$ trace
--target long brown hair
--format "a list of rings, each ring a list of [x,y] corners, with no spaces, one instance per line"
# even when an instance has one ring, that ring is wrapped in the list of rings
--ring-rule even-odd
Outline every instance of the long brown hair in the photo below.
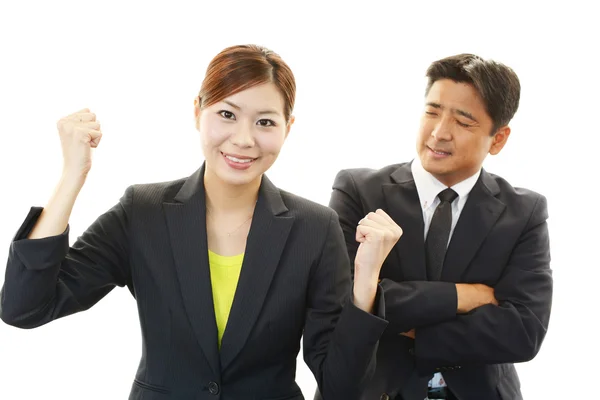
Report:
[[[278,54],[262,46],[251,44],[247,45],[237,45],[226,48],[214,57],[207,68],[206,75],[199,93],[200,108],[207,107],[220,101],[229,96],[254,86],[266,83],[273,83],[279,88],[284,100],[284,115],[287,122],[292,114],[294,105],[296,88],[294,76],[291,70]]]

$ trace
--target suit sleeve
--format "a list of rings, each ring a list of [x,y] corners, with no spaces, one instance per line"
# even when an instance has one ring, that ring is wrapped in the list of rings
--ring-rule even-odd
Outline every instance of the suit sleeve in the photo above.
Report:
[[[457,296],[455,284],[447,282],[409,281],[398,282],[383,278],[380,285],[384,294],[386,310],[386,318],[390,322],[385,334],[398,334],[416,328],[450,320],[455,318],[457,309]],[[349,256],[352,276],[354,271],[354,260],[359,244],[355,239],[356,225],[368,212],[376,210],[365,210],[361,197],[351,174],[345,170],[341,170],[335,178],[329,205],[339,216],[340,224],[344,233],[347,251]],[[373,196],[380,195],[374,192]],[[400,225],[400,221],[394,221]]]
[[[376,315],[365,312],[356,307],[351,301],[352,295],[351,281],[343,235],[336,216],[332,211],[327,236],[319,261],[315,266],[309,286],[305,327],[303,338],[304,359],[316,378],[319,390],[323,400],[350,399],[359,399],[361,390],[365,387],[375,370],[375,358],[378,342],[387,325],[385,318],[385,308],[382,297],[378,294],[375,304]]]
[[[69,225],[61,235],[37,239],[27,239],[44,208],[33,207],[15,236],[10,246],[4,284],[0,293],[0,317],[6,323],[16,327],[28,329],[40,326],[59,318],[88,309],[110,292],[116,286],[124,286],[129,283],[128,246],[128,218],[133,196],[131,186],[116,205],[97,219],[76,241],[71,248],[69,244]]]
[[[539,351],[547,330],[551,311],[553,284],[550,262],[549,235],[546,221],[548,216],[546,198],[540,195],[527,224],[512,253],[503,275],[494,288],[499,305],[485,305],[474,310],[469,314],[457,316],[454,320],[422,328],[416,330],[415,351],[417,366],[422,373],[429,374],[431,370],[446,366],[458,366],[470,364],[487,364],[524,362],[533,359]]]

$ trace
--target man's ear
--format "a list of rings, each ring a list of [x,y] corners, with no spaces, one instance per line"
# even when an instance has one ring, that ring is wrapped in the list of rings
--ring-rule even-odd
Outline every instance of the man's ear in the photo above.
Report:
[[[494,134],[492,144],[488,153],[492,155],[497,155],[502,149],[505,145],[510,135],[511,131],[510,126],[503,126],[497,130]]]

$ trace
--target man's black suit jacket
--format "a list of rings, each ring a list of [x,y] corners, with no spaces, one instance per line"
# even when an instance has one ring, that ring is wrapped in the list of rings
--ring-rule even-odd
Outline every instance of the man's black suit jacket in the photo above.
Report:
[[[423,400],[428,380],[436,372],[441,372],[450,388],[461,400],[521,399],[520,383],[513,363],[531,360],[538,352],[546,333],[550,315],[553,283],[550,266],[547,202],[544,196],[525,189],[514,188],[502,178],[482,171],[462,210],[446,254],[441,281],[432,283],[426,279],[423,213],[409,163],[388,166],[380,170],[356,169],[340,171],[335,179],[330,205],[338,214],[345,235],[349,258],[353,261],[358,245],[355,239],[355,228],[359,220],[369,212],[380,208],[387,212],[403,230],[403,235],[386,260],[380,276],[385,298],[386,317],[390,323],[378,347],[376,372],[364,395],[365,400],[396,398],[407,400]],[[485,305],[465,315],[457,315],[457,299],[455,283],[481,283],[494,287],[499,306]],[[415,341],[399,334],[412,329],[416,331]]]

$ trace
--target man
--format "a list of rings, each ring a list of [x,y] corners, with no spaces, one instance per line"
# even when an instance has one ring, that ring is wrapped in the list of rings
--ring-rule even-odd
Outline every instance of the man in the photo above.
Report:
[[[520,83],[515,73],[505,65],[469,54],[461,54],[433,62],[427,71],[428,82],[424,110],[417,141],[418,157],[411,162],[388,166],[379,170],[361,169],[342,170],[335,178],[330,205],[339,215],[351,261],[357,249],[356,227],[367,213],[380,208],[386,211],[403,230],[403,236],[387,258],[380,275],[389,324],[379,346],[375,378],[365,390],[363,399],[422,400],[427,397],[467,400],[522,399],[519,380],[513,363],[529,361],[537,355],[547,330],[551,310],[552,288],[546,198],[530,190],[512,187],[507,181],[481,168],[487,154],[497,155],[505,145],[511,132],[508,125],[517,110],[520,96]]]

